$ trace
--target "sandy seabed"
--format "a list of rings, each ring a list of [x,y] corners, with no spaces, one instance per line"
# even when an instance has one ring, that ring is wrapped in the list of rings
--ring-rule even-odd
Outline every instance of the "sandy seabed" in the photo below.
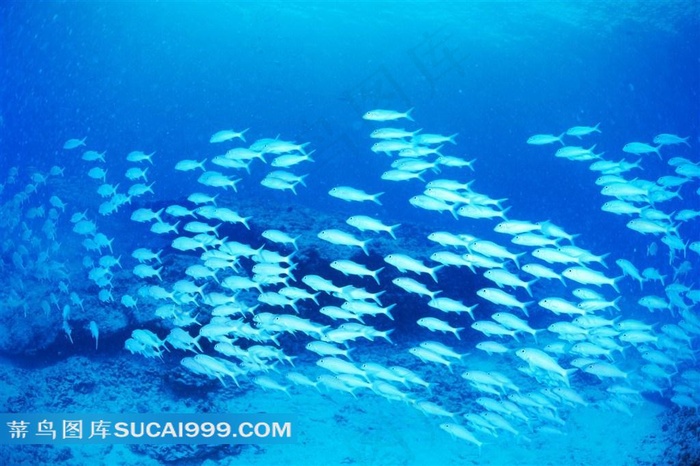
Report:
[[[292,413],[297,416],[292,427],[295,444],[246,445],[234,455],[184,454],[175,461],[166,462],[167,455],[153,451],[136,451],[132,445],[85,445],[77,447],[28,446],[24,447],[0,446],[0,457],[12,462],[6,464],[30,464],[56,464],[155,465],[159,464],[204,465],[385,465],[634,465],[671,464],[664,458],[668,437],[662,430],[663,417],[667,408],[647,400],[631,408],[631,415],[593,405],[570,409],[566,414],[566,425],[560,429],[562,433],[529,432],[523,424],[513,424],[522,431],[518,437],[502,430],[496,438],[477,432],[476,436],[484,442],[481,451],[473,444],[451,437],[438,426],[447,419],[423,414],[406,403],[386,400],[367,391],[358,392],[357,400],[349,394],[303,387],[290,387],[291,398],[283,393],[251,389],[233,394],[218,383],[202,387],[199,402],[165,393],[168,384],[148,382],[160,362],[153,361],[154,368],[146,368],[134,379],[123,378],[121,384],[103,384],[84,394],[75,393],[67,400],[59,396],[34,398],[31,407],[47,412],[100,411],[84,407],[96,399],[112,399],[127,412],[142,410],[160,412],[200,412],[205,407],[217,412],[244,413]],[[136,371],[142,360],[125,361],[101,372],[85,358],[70,358],[62,363],[38,370],[46,373],[43,384],[31,386],[34,393],[51,394],[47,387],[57,374],[74,388],[77,377],[84,383],[91,383],[86,371],[91,371],[96,381],[110,373],[127,375],[132,367]],[[28,386],[21,384],[25,377],[41,380],[36,370],[11,368],[11,383],[4,386],[4,400],[16,400]],[[454,421],[467,425],[459,413]],[[131,387],[122,383],[131,379]],[[63,387],[53,387],[60,393]]]

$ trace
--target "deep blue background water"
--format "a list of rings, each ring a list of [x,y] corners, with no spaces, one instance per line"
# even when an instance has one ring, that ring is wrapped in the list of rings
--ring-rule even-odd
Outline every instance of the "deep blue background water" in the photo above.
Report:
[[[406,121],[405,127],[446,134],[459,133],[457,145],[446,153],[478,159],[475,189],[495,197],[509,197],[514,218],[554,221],[573,231],[595,236],[602,222],[614,224],[613,234],[598,238],[600,251],[613,250],[618,236],[627,236],[623,223],[599,211],[602,199],[587,164],[552,158],[554,147],[532,147],[523,142],[533,133],[559,133],[571,126],[601,124],[603,133],[581,142],[586,146],[592,141],[612,159],[622,158],[621,146],[630,141],[649,141],[660,131],[698,138],[698,8],[695,2],[617,3],[450,3],[342,3],[333,7],[319,3],[234,2],[197,5],[189,3],[9,3],[2,7],[2,130],[0,149],[8,164],[44,165],[56,162],[70,169],[81,162],[59,149],[66,138],[87,136],[89,149],[107,150],[111,165],[132,150],[158,151],[152,179],[157,179],[157,197],[172,198],[182,194],[164,178],[178,159],[213,157],[220,149],[207,143],[209,135],[222,128],[250,129],[248,139],[276,136],[306,142],[316,149],[316,163],[307,166],[311,188],[300,192],[298,201],[332,210],[350,208],[323,194],[332,186],[346,184],[372,191],[392,191],[384,197],[385,207],[375,212],[383,218],[423,218],[424,212],[404,208],[406,199],[418,191],[417,185],[383,183],[378,176],[388,165],[388,158],[369,152],[371,124],[359,118],[369,107],[414,108],[415,124]],[[245,196],[276,196],[258,185],[259,178],[252,177],[243,183]],[[650,159],[648,163],[664,175],[669,168]],[[688,155],[688,148],[678,147],[678,155]],[[653,180],[653,172],[638,173]]]
[[[65,139],[86,137],[89,149],[106,150],[113,183],[127,167],[126,154],[132,150],[157,151],[149,179],[157,181],[155,201],[166,203],[202,188],[171,168],[180,158],[210,158],[226,150],[207,142],[212,133],[223,128],[248,129],[248,141],[275,136],[311,144],[316,162],[294,170],[309,173],[308,184],[295,198],[263,188],[258,183],[268,168],[256,162],[251,177],[244,177],[239,196],[273,206],[278,202],[295,202],[345,218],[359,208],[325,195],[333,185],[350,185],[371,192],[386,191],[382,206],[362,206],[362,211],[391,222],[428,222],[436,228],[480,234],[491,229],[490,223],[461,221],[412,208],[406,201],[422,189],[418,183],[389,183],[378,179],[391,160],[370,151],[372,123],[360,119],[365,110],[378,107],[404,110],[413,106],[416,122],[402,121],[398,126],[445,134],[459,133],[456,146],[447,145],[443,153],[477,159],[475,171],[447,169],[439,176],[476,181],[472,188],[496,198],[508,198],[512,219],[551,220],[572,233],[581,233],[581,247],[640,262],[647,261],[645,250],[651,240],[625,229],[626,220],[600,211],[604,199],[587,164],[552,157],[557,146],[531,146],[524,143],[532,133],[561,133],[571,126],[601,124],[602,134],[593,134],[579,143],[587,147],[595,143],[610,161],[624,158],[621,148],[628,141],[650,142],[657,133],[672,132],[699,142],[700,33],[697,2],[614,3],[592,2],[564,3],[343,3],[333,6],[310,2],[229,2],[198,5],[191,3],[10,3],[3,5],[0,151],[5,169],[14,165],[45,170],[53,164],[65,166],[69,184],[89,195],[75,200],[70,208],[96,207],[91,180],[86,184],[86,162],[60,148]],[[653,180],[673,170],[653,155],[644,157],[644,169],[631,175]],[[663,149],[665,159],[675,155],[697,159],[697,149],[677,146]],[[662,205],[666,212],[688,207],[687,202],[672,201]],[[118,229],[123,212],[105,227]],[[691,223],[681,233],[691,235]]]
[[[65,166],[69,213],[99,206],[81,151],[62,150],[65,139],[87,137],[87,148],[107,152],[108,182],[124,181],[125,155],[133,150],[156,151],[148,180],[155,181],[155,196],[138,201],[163,207],[195,191],[212,192],[193,181],[197,177],[172,171],[177,160],[212,158],[226,149],[208,142],[215,130],[249,128],[248,142],[269,136],[311,143],[315,161],[293,170],[308,174],[308,188],[299,187],[298,197],[261,188],[259,181],[270,168],[255,161],[252,175],[243,177],[238,198],[271,207],[298,203],[342,220],[355,213],[375,215],[388,223],[413,223],[427,229],[469,233],[494,239],[493,222],[459,219],[415,209],[406,200],[423,189],[419,182],[392,183],[379,180],[392,159],[370,151],[369,133],[377,126],[360,118],[364,112],[373,108],[411,109],[416,121],[391,125],[441,134],[459,133],[456,146],[446,145],[444,153],[476,160],[476,171],[445,169],[441,177],[475,181],[473,188],[494,198],[508,198],[511,218],[535,221],[548,219],[581,236],[577,244],[598,254],[612,253],[610,277],[619,274],[612,260],[621,256],[642,267],[668,268],[665,246],[657,257],[647,258],[646,249],[651,240],[624,227],[628,219],[600,211],[604,199],[587,164],[553,157],[558,145],[533,147],[524,142],[535,133],[561,133],[571,126],[601,124],[602,133],[584,138],[579,145],[596,147],[608,160],[633,159],[620,150],[627,141],[650,142],[657,133],[667,132],[689,137],[692,146],[663,147],[664,161],[650,154],[632,175],[651,180],[673,172],[664,162],[673,155],[697,160],[700,129],[700,6],[691,1],[682,2],[376,3],[253,2],[191,3],[58,2],[44,3],[5,2],[0,8],[0,180],[13,165],[26,176],[34,170],[45,172],[53,165]],[[125,256],[136,246],[164,247],[171,239],[158,238],[128,220],[132,207],[97,222]],[[446,296],[481,304],[477,316],[487,316],[494,308],[474,296],[474,290],[491,284],[466,272],[440,278]],[[397,335],[426,337],[414,324],[415,316],[427,311],[422,300],[404,295],[398,308],[407,313],[394,324],[384,320],[378,327],[397,325]],[[325,194],[335,185],[350,185],[371,192],[386,191],[382,206],[347,204]],[[636,281],[622,281],[626,317],[665,320],[636,306],[639,290]],[[696,182],[685,198],[662,204],[664,212],[697,207]],[[93,345],[85,328],[73,347],[66,343],[61,351],[80,353]],[[697,220],[681,226],[682,238],[698,240]],[[131,276],[114,294],[134,293],[140,281]],[[554,317],[538,312],[531,321],[535,329],[549,324]],[[308,270],[317,264],[300,264],[299,271],[341,277],[335,270]],[[74,246],[77,270],[82,250],[73,236],[58,239]],[[376,254],[366,262],[373,269],[385,265]],[[121,334],[110,348],[125,354]],[[548,294],[550,284],[540,284],[536,299]],[[391,288],[388,276],[396,271],[386,270],[381,288]],[[661,287],[652,284],[645,292],[661,294]],[[259,237],[238,238],[260,246]],[[6,187],[8,195],[24,186]],[[41,192],[43,203],[53,193]]]

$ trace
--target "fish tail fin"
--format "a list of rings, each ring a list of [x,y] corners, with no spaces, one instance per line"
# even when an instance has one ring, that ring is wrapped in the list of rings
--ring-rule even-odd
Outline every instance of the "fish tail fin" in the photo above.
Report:
[[[307,186],[304,181],[305,178],[308,177],[308,174],[306,174],[299,177],[299,179],[298,183],[299,183],[305,187],[307,187]]]
[[[379,199],[380,196],[384,194],[384,192],[380,192],[372,196],[372,201],[379,205],[382,205],[381,201]]]
[[[305,151],[305,147],[309,145],[310,143],[311,142],[307,142],[300,145],[299,146],[298,150],[304,155],[308,155],[309,154]]]
[[[247,142],[245,136],[244,137],[245,133],[251,128],[246,128],[246,129],[240,132],[238,136],[242,141]]]
[[[386,290],[383,290],[375,294],[373,300],[378,304],[381,306],[382,304],[380,299],[378,297],[386,293]]]
[[[622,298],[622,296],[619,296],[613,300],[612,303],[612,307],[614,307],[617,311],[621,311],[620,307],[619,307],[618,303]],[[641,285],[641,282],[640,283]]]
[[[456,145],[455,138],[459,133],[454,133],[448,137],[448,142],[449,142],[454,145]]]
[[[464,327],[456,327],[454,333],[457,339],[461,341],[461,338],[459,334],[460,331],[464,330]]]
[[[377,283],[379,286],[380,284],[378,274],[386,267],[381,267],[372,273],[372,276]]]
[[[392,332],[393,333],[395,329],[390,329],[384,332],[381,332],[379,336],[383,338],[393,345],[395,343],[391,340],[390,336]]]
[[[442,265],[439,265],[429,270],[429,274],[437,284],[438,280],[436,275],[436,272],[446,266]]]
[[[351,351],[352,352],[356,349],[354,348],[347,348],[345,352],[345,356],[348,360],[353,361],[353,359],[351,355]]]
[[[409,120],[411,121],[415,121],[411,115],[411,114],[414,109],[414,107],[411,107],[410,109],[405,112],[404,117]]]
[[[396,224],[392,226],[387,230],[387,231],[394,240],[396,240],[397,239],[394,232],[395,229],[401,226],[401,224]]]
[[[620,276],[613,279],[612,280],[610,284],[617,293],[620,293],[620,291],[617,285],[617,281],[618,282],[625,276],[623,275]]]
[[[243,165],[244,168],[249,175],[251,174],[250,168],[251,162],[250,160],[248,163]]]
[[[525,283],[525,288],[530,297],[533,297],[533,294],[531,289],[531,285],[535,283],[538,279],[536,278],[528,282]]]
[[[199,343],[199,341],[202,337],[202,335],[199,335],[191,340],[194,346],[198,349],[200,353],[203,353],[203,350]]]
[[[537,334],[544,331],[544,329],[540,329],[538,330],[534,330],[532,334],[532,335],[534,339],[536,344],[538,344]]]
[[[165,208],[161,208],[161,209],[157,211],[154,215],[154,216],[158,221],[158,222],[162,223],[162,220],[161,215],[165,210]]]
[[[457,220],[459,220],[459,217],[456,210],[456,204],[449,209],[449,210],[453,217]]]
[[[672,232],[678,237],[680,238],[680,236],[678,232],[678,229],[681,225],[681,223],[675,223],[677,224],[672,224],[670,228],[668,229]]]
[[[579,369],[573,368],[571,369],[565,370],[563,376],[565,382],[568,388],[570,385],[569,377]]]
[[[508,218],[506,216],[507,212],[513,207],[511,206],[509,206],[507,207],[501,211],[501,218],[505,219],[503,220],[508,220]],[[497,201],[500,208],[500,202],[503,201],[507,200],[507,198]]]
[[[386,308],[385,314],[393,321],[395,320],[392,314],[391,315],[391,310],[397,305],[394,303]]]
[[[361,248],[365,254],[365,255],[369,256],[369,251],[368,253],[367,245],[371,240],[372,239],[368,239],[362,242],[361,243]]]

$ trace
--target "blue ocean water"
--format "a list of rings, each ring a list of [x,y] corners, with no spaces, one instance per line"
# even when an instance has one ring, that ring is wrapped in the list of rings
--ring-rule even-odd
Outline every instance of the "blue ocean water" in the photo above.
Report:
[[[284,377],[290,370],[315,378],[330,373],[317,366],[318,355],[304,349],[313,336],[279,331],[278,345],[238,336],[238,346],[271,345],[297,358],[295,367],[280,361],[270,373],[253,370],[239,377],[242,389],[223,387],[215,377],[188,372],[179,362],[190,354],[173,348],[152,360],[123,347],[135,329],[147,329],[163,340],[176,325],[154,313],[164,303],[142,287],[161,286],[168,292],[199,259],[199,252],[181,252],[171,245],[190,219],[161,215],[164,222],[179,223],[179,232],[158,235],[130,218],[139,207],[155,211],[176,204],[195,208],[186,198],[196,191],[218,196],[217,205],[251,217],[249,225],[223,223],[217,237],[288,255],[295,249],[263,239],[262,231],[275,228],[299,238],[292,285],[311,291],[299,278],[312,274],[382,294],[382,305],[396,304],[391,316],[365,317],[365,324],[390,333],[391,343],[380,338],[351,342],[355,362],[409,367],[434,386],[432,393],[396,384],[412,400],[428,399],[456,415],[448,421],[468,427],[485,445],[479,448],[439,430],[445,419],[431,413],[422,429],[434,429],[434,442],[473,456],[444,455],[434,463],[513,464],[497,447],[533,453],[522,464],[564,460],[564,453],[539,456],[526,443],[548,442],[543,426],[572,438],[577,406],[559,396],[555,421],[547,409],[521,406],[530,421],[506,416],[520,434],[501,430],[498,439],[470,424],[462,415],[485,411],[475,399],[489,395],[502,402],[510,390],[473,386],[460,375],[467,370],[497,371],[516,381],[523,394],[562,385],[556,377],[521,373],[516,349],[564,342],[545,329],[537,340],[522,332],[517,340],[485,336],[473,329],[468,314],[435,311],[424,297],[402,291],[391,280],[405,275],[472,307],[476,320],[488,320],[496,312],[513,312],[538,330],[577,316],[551,314],[536,303],[552,295],[575,303],[576,282],[539,279],[530,298],[523,289],[504,288],[528,305],[529,315],[478,298],[476,290],[494,286],[478,268],[446,266],[431,276],[402,271],[384,261],[388,254],[404,253],[436,268],[429,256],[441,250],[466,254],[466,249],[443,247],[426,238],[432,232],[467,234],[523,254],[520,263],[543,263],[493,229],[500,220],[476,219],[419,209],[409,203],[431,180],[454,179],[508,208],[507,219],[554,223],[576,237],[575,245],[597,255],[608,254],[604,265],[588,264],[610,278],[623,275],[615,260],[625,259],[640,269],[655,268],[666,282],[619,280],[620,310],[595,313],[610,319],[643,321],[658,345],[630,344],[613,335],[612,358],[595,357],[630,374],[631,382],[579,371],[571,375],[571,387],[591,405],[608,413],[659,419],[658,448],[646,456],[608,450],[587,462],[630,464],[698,461],[698,443],[689,433],[698,428],[697,317],[698,250],[689,246],[700,239],[697,218],[673,218],[682,210],[699,211],[697,173],[667,191],[681,196],[652,204],[665,216],[666,234],[641,234],[625,226],[633,217],[600,210],[606,200],[589,164],[554,156],[562,144],[532,145],[525,142],[535,134],[559,135],[571,127],[600,125],[600,133],[562,138],[567,145],[583,147],[609,161],[641,162],[622,177],[650,181],[677,174],[674,156],[698,164],[700,63],[698,2],[340,2],[90,3],[86,2],[6,3],[1,6],[0,157],[2,229],[2,353],[7,370],[3,412],[79,412],[246,411],[245,405],[224,405],[221,400],[270,396],[252,381],[264,374],[289,387],[291,398],[281,394],[270,412],[294,411],[310,397],[320,413],[339,402],[350,408],[386,403],[380,389],[356,388],[356,396],[295,385]],[[423,171],[422,180],[387,181],[380,178],[400,156],[372,152],[371,132],[384,126],[457,137],[443,144],[440,153],[475,161],[472,169],[440,166]],[[212,158],[264,138],[307,143],[312,159],[288,170],[307,176],[295,194],[261,186],[275,155],[252,161],[249,172],[215,166]],[[134,166],[145,168],[152,191],[101,216],[100,182],[87,175],[92,167],[106,168],[105,181],[124,194],[134,182],[123,175]],[[89,462],[75,448],[0,446],[5,464]],[[223,456],[220,449],[175,452],[130,448],[122,463],[149,461],[197,464]],[[427,340],[436,340],[466,355],[448,368],[413,357],[407,350]],[[176,162],[207,159],[206,168],[239,179],[236,191],[199,184],[200,171],[178,172]],[[301,448],[274,453],[263,449],[256,462],[300,464],[302,450],[321,465],[340,461],[321,457],[313,437]],[[112,249],[88,250],[70,217],[81,213],[112,241]],[[322,291],[318,303],[298,301],[299,316],[336,329],[341,323],[318,313],[321,306],[340,306],[344,300]],[[136,277],[136,248],[162,250],[162,279]],[[657,153],[634,155],[621,149],[629,142],[651,142],[662,132],[689,138],[686,143],[662,146]],[[337,228],[369,241],[367,257],[358,248],[332,245],[316,237],[320,231]],[[396,228],[396,241],[385,233],[359,232],[344,222],[351,215],[368,215]],[[349,186],[380,195],[381,203],[343,201],[327,194],[335,186]],[[379,280],[345,275],[329,266],[333,260],[352,260],[379,272]],[[411,120],[369,121],[362,116],[371,109],[411,110]],[[415,322],[426,315],[466,329],[457,334],[430,332]],[[121,259],[102,287],[89,275],[106,255]],[[210,323],[212,307],[200,296],[183,307],[202,324]],[[486,339],[506,344],[510,354],[487,356],[473,346]],[[243,140],[209,143],[215,131],[248,129]],[[357,429],[377,422],[370,408],[343,421]],[[237,271],[219,270],[217,279],[236,274],[252,276],[253,260],[242,258]],[[572,340],[554,357],[568,370],[576,356]],[[159,390],[144,400],[126,395],[142,392],[146,379],[157,380]],[[655,295],[669,307],[651,312],[637,301]],[[425,464],[398,448],[388,463]],[[137,150],[152,155],[153,164],[127,162],[127,154]],[[685,247],[670,258],[663,236],[677,237]],[[215,339],[199,338],[205,354],[218,357]],[[197,279],[209,293],[230,291],[210,279]],[[263,303],[254,311],[287,314],[292,309]],[[85,150],[106,151],[105,162],[84,161]],[[612,396],[608,389],[619,384],[642,395]],[[669,365],[642,357],[653,350],[673,360]],[[607,285],[593,288],[611,300],[619,294]],[[669,378],[648,375],[643,366],[661,367]],[[527,280],[533,279],[505,259],[506,269]],[[65,141],[86,138],[84,146],[64,150]],[[90,321],[99,327],[99,351],[95,350]],[[413,416],[415,402],[391,407]],[[356,452],[342,455],[349,462],[369,462]],[[257,293],[243,292],[240,299],[253,306]],[[97,293],[109,289],[115,301],[105,303]],[[136,308],[120,303],[125,294],[137,300]],[[353,452],[340,437],[335,450]],[[260,329],[251,314],[242,319]],[[184,327],[194,337],[199,326]]]

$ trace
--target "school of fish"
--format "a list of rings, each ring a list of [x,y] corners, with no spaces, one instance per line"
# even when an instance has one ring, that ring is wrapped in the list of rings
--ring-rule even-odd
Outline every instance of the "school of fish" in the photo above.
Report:
[[[660,242],[668,251],[668,265],[661,270],[632,262],[623,256],[584,249],[585,240],[567,228],[539,219],[519,220],[506,201],[475,191],[476,161],[450,155],[459,135],[440,135],[415,128],[413,112],[375,109],[363,115],[375,143],[368,149],[386,162],[386,171],[374,175],[386,184],[385,192],[368,192],[361,186],[338,185],[328,191],[329,198],[353,204],[357,212],[346,219],[346,227],[309,232],[268,228],[247,212],[238,212],[235,197],[240,182],[253,170],[266,170],[261,186],[291,196],[314,182],[295,171],[321,157],[305,143],[265,137],[249,143],[251,129],[217,131],[210,137],[212,156],[205,159],[160,160],[156,152],[131,151],[126,157],[131,166],[122,174],[110,167],[106,151],[84,150],[81,155],[87,176],[101,202],[97,210],[68,211],[81,201],[49,194],[48,206],[42,201],[48,178],[64,176],[60,165],[29,174],[30,183],[2,202],[3,255],[10,258],[10,290],[3,298],[10,308],[31,309],[35,305],[19,293],[23,277],[35,277],[51,289],[39,303],[45,315],[60,309],[63,332],[72,344],[76,324],[86,328],[98,349],[100,322],[82,317],[90,299],[128,310],[149,308],[155,317],[149,328],[134,329],[123,348],[134,355],[173,361],[175,357],[191,375],[220,381],[221,386],[258,387],[292,396],[299,390],[341,392],[353,397],[376,396],[404,403],[435,420],[435,426],[478,449],[501,435],[526,440],[531,436],[564,433],[567,413],[579,406],[598,405],[629,415],[648,393],[697,412],[700,402],[700,372],[697,368],[700,290],[698,286],[700,162],[666,155],[679,145],[690,146],[687,138],[659,133],[651,143],[631,142],[623,146],[621,159],[605,158],[596,143],[573,145],[602,133],[601,125],[575,126],[560,134],[535,134],[526,142],[545,151],[555,144],[554,157],[588,163],[599,175],[602,211],[629,218],[628,229],[650,237],[648,255],[657,255]],[[417,189],[404,206],[425,211],[426,218],[447,214],[455,218],[453,230],[429,232],[430,249],[408,250],[402,240],[402,226],[369,215],[366,206],[378,206],[394,182],[409,183]],[[85,249],[82,275],[99,289],[96,296],[81,295],[69,285],[72,272],[61,261],[57,224],[70,221],[74,235]],[[133,251],[121,251],[118,238],[110,238],[99,230],[108,217],[125,208],[129,213],[134,230],[166,238],[171,247],[152,251],[148,242]],[[156,183],[149,181],[148,166],[171,163],[174,177],[194,187],[182,201],[157,209],[147,207]],[[334,282],[326,273],[297,275],[300,237],[316,248],[326,248],[337,256],[326,267],[340,273]],[[467,296],[450,296],[440,289],[441,278],[477,276],[490,284]],[[652,181],[629,174],[643,167],[646,156],[666,160],[670,173]],[[119,293],[113,282],[122,266],[140,281],[137,294]],[[410,318],[419,340],[414,343],[394,328],[397,317]],[[86,138],[67,140],[63,147],[70,157],[87,147]],[[235,231],[261,231],[257,242],[236,242]],[[0,188],[3,192],[19,183],[20,171],[13,167]],[[353,352],[385,344],[376,359],[355,357]],[[469,232],[477,221],[492,226],[492,234],[479,238]],[[631,301],[623,292],[637,281],[642,297]],[[662,207],[673,198],[691,207],[673,212]],[[379,236],[392,243],[394,250],[379,249],[372,240]],[[462,393],[461,406],[447,400],[447,393]],[[402,348],[401,364],[391,360],[393,347]],[[369,267],[369,258],[381,255],[382,266]],[[409,307],[386,301],[400,294]],[[454,376],[461,381],[448,387],[441,380]],[[177,255],[180,261],[164,264],[167,255]],[[640,309],[648,309],[648,317],[637,319]],[[592,391],[589,387],[592,377],[601,381]],[[296,366],[295,360],[316,361]]]

